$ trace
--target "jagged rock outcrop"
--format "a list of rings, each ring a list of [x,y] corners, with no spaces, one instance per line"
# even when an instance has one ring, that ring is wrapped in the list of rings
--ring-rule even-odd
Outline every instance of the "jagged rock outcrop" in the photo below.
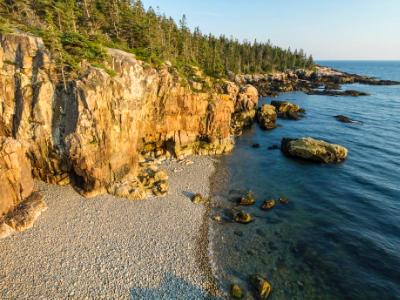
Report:
[[[307,137],[309,138],[291,139],[287,138],[283,138],[281,144],[281,149],[284,154],[291,157],[295,157],[303,159],[317,162],[328,163],[335,163],[340,162],[346,159],[348,154],[348,150],[344,147],[340,145],[335,144],[331,144],[321,140],[317,140]]]
[[[231,95],[237,94],[235,103],[235,112],[232,119],[232,130],[235,135],[241,135],[243,129],[250,127],[254,123],[256,115],[258,103],[259,96],[258,91],[254,86],[247,84],[240,89],[239,93],[235,92],[231,87],[227,89],[228,93]],[[230,83],[230,87],[235,84]]]
[[[299,105],[286,101],[272,101],[270,105],[274,106],[277,112],[277,117],[285,119],[298,120],[300,119],[304,116],[305,110],[300,107]]]
[[[47,206],[43,201],[41,196],[38,192],[33,192],[33,179],[31,173],[31,169],[30,162],[26,156],[25,149],[21,143],[9,137],[0,136],[0,238],[6,237],[16,231],[22,231],[31,227],[34,221]]]
[[[199,85],[194,86],[190,81],[186,82],[168,63],[156,69],[141,61],[135,59],[133,55],[119,50],[109,49],[109,60],[103,63],[111,72],[82,63],[80,77],[65,82],[57,75],[56,66],[41,39],[25,34],[0,34],[0,135],[14,138],[27,146],[27,154],[31,161],[34,176],[50,183],[67,184],[71,181],[86,197],[108,192],[136,199],[152,192],[157,195],[165,194],[168,187],[165,181],[152,180],[155,175],[138,163],[146,159],[172,156],[181,157],[192,154],[224,154],[233,149],[232,124],[237,130],[253,121],[258,100],[257,90],[250,85],[240,88],[235,84],[227,82],[221,88],[213,87],[204,93]],[[231,118],[239,115],[247,120],[238,125]],[[210,85],[211,81],[204,76],[204,82]]]
[[[268,130],[273,129],[277,127],[276,122],[277,118],[277,114],[275,106],[266,104],[263,104],[259,109],[257,113],[257,121],[261,128],[265,130]]]
[[[54,115],[58,113],[59,107],[55,107],[55,101],[57,94],[57,84],[54,66],[46,49],[41,39],[24,34],[10,34],[4,35],[0,34],[0,135],[13,137],[28,147],[27,151],[32,163],[34,175],[48,182],[57,183],[65,179],[65,167],[60,159],[60,151],[56,134],[53,130]]]

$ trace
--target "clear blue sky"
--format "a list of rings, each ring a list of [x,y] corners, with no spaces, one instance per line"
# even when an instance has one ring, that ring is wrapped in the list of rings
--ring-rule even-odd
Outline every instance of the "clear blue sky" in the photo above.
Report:
[[[308,53],[313,54],[315,59],[373,59],[400,60],[400,0],[246,0],[142,0],[146,7],[151,6],[158,11],[179,20],[183,14],[187,15],[189,27],[199,26],[203,33],[223,34],[241,39],[264,41],[270,39],[273,44],[283,47],[302,48]]]

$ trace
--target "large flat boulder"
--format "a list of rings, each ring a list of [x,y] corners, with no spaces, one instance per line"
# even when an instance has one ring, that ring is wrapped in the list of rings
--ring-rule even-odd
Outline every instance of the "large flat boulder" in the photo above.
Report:
[[[340,162],[346,159],[348,154],[348,150],[344,147],[340,145],[335,144],[331,144],[321,140],[316,140],[307,136],[306,138],[295,139],[283,138],[281,144],[281,149],[284,154],[291,157],[295,157],[307,160],[324,163],[335,163]]]

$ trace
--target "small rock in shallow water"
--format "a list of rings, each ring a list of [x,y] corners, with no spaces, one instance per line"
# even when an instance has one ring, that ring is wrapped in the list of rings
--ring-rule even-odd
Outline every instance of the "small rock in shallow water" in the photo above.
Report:
[[[236,214],[234,218],[235,222],[243,224],[247,224],[252,222],[253,220],[252,216],[248,213],[242,212],[244,211],[240,211],[240,212]]]
[[[361,122],[354,120],[346,116],[342,115],[341,115],[334,116],[335,119],[340,122],[345,123],[361,123]]]
[[[254,205],[256,201],[254,195],[251,191],[250,191],[245,194],[247,195],[242,196],[239,202],[239,205],[246,206]]]
[[[274,208],[276,204],[276,200],[272,199],[270,200],[266,200],[261,207],[261,209],[265,210],[269,210],[273,208],[273,206]]]
[[[289,199],[287,197],[283,196],[279,198],[279,202],[284,205],[287,205],[289,203]]]
[[[266,299],[268,298],[270,294],[272,289],[270,283],[264,278],[259,275],[254,275],[251,280],[257,293],[257,297],[260,299]]]
[[[237,284],[232,284],[231,287],[230,293],[233,298],[236,299],[242,299],[244,295],[242,288]]]

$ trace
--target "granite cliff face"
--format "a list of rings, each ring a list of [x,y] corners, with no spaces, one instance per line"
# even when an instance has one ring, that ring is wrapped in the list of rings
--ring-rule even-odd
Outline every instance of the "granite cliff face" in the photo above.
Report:
[[[136,59],[131,54],[109,48],[109,59],[105,64],[111,72],[82,63],[81,77],[63,83],[56,71],[56,66],[41,39],[24,34],[0,34],[0,136],[12,137],[24,146],[31,163],[33,176],[49,183],[67,184],[71,181],[82,194],[92,196],[103,193],[111,193],[135,199],[144,197],[150,192],[159,195],[164,194],[168,188],[165,174],[156,169],[150,170],[139,163],[148,158],[181,157],[191,154],[224,154],[233,149],[232,122],[239,115],[245,115],[249,123],[254,117],[258,99],[257,90],[249,85],[240,87],[230,82],[215,83],[207,92],[198,91],[199,83],[184,81],[173,68],[166,64],[156,69]]]

